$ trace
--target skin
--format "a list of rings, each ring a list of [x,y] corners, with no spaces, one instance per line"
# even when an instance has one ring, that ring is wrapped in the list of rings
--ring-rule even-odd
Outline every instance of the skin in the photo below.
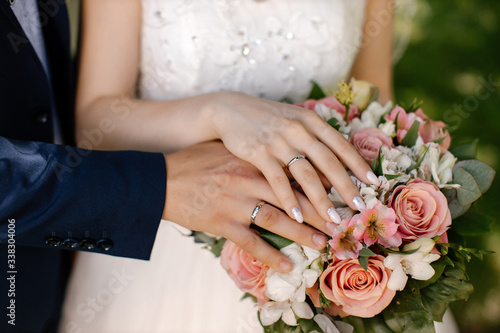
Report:
[[[265,201],[273,205],[265,205],[258,214],[257,225],[309,246],[318,248],[326,246],[326,237],[319,242],[317,229],[327,233],[328,209],[333,207],[325,189],[333,185],[352,209],[356,209],[352,199],[360,193],[350,179],[342,164],[346,165],[361,180],[369,184],[366,174],[371,169],[344,137],[319,118],[314,112],[294,106],[261,99],[237,92],[219,92],[170,101],[146,101],[135,99],[133,95],[138,75],[140,52],[141,0],[83,0],[82,43],[76,109],[76,137],[80,145],[88,139],[88,134],[108,124],[101,139],[90,148],[105,150],[139,150],[165,153],[167,168],[167,196],[164,217],[186,227],[223,236],[233,241],[250,254],[276,270],[284,272],[291,269],[289,259],[257,238],[249,229],[249,216],[258,202]],[[390,47],[392,39],[392,26],[387,24],[362,47],[352,71],[352,76],[379,84],[381,101],[390,100],[391,78]],[[210,209],[193,209],[189,219],[183,217],[180,207],[193,202],[191,197],[183,193],[203,186],[214,171],[225,166],[228,162],[213,153],[213,149],[233,162],[246,163],[240,169],[242,174],[227,172],[229,186],[221,189],[225,203],[208,196]],[[367,9],[369,23],[372,11],[386,9],[390,1],[370,0]],[[308,225],[294,222],[293,207],[299,208]],[[309,158],[297,161],[287,170],[286,165],[294,157],[302,154]],[[209,145],[190,146],[219,139],[216,149]],[[300,184],[304,194],[294,189],[290,182],[291,178]],[[261,191],[253,190],[258,185]]]

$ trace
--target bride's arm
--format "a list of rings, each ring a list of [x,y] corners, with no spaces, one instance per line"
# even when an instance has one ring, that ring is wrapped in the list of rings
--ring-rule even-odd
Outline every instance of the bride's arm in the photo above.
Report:
[[[339,220],[316,169],[320,171],[339,192],[350,207],[357,210],[361,207],[359,190],[352,182],[340,161],[344,163],[364,182],[377,181],[370,168],[343,136],[319,118],[314,112],[290,105],[265,100],[234,92],[213,93],[185,99],[158,102],[137,100],[133,96],[138,74],[140,50],[141,6],[140,0],[84,0],[83,6],[82,46],[76,110],[77,116],[77,143],[85,148],[104,149],[127,149],[168,152],[176,151],[199,142],[221,139],[226,147],[236,156],[255,165],[266,177],[288,215],[298,220],[302,220],[299,203],[292,189],[284,168],[291,159],[302,154],[307,156],[308,160],[302,159],[289,169],[324,221]]]
[[[352,77],[370,82],[379,88],[379,101],[385,103],[393,98],[392,72],[393,32],[393,23],[394,5],[393,0],[368,0],[366,8],[365,21],[363,32],[363,40],[351,73]]]

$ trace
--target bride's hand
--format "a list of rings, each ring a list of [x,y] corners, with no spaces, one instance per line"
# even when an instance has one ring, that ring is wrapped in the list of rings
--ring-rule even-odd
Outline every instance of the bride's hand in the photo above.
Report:
[[[208,120],[216,131],[215,136],[220,138],[228,149],[236,156],[253,164],[263,173],[288,215],[302,223],[302,213],[301,206],[291,186],[285,171],[287,167],[292,176],[301,186],[304,192],[321,216],[327,220],[339,223],[340,218],[328,197],[321,179],[325,177],[340,194],[346,203],[355,210],[363,210],[364,204],[357,188],[348,175],[342,164],[343,163],[361,180],[366,183],[377,183],[378,181],[369,166],[350,143],[338,132],[313,112],[296,106],[266,100],[235,92],[212,93],[209,103]]]
[[[255,224],[265,229],[306,246],[317,249],[326,247],[327,237],[320,230],[328,233],[327,224],[331,224],[322,219],[304,195],[296,191],[292,192],[302,207],[305,221],[312,226],[297,223],[276,207],[281,207],[280,202],[264,177],[254,166],[235,157],[219,142],[211,142],[197,145],[166,156],[167,172],[166,202],[163,217],[187,228],[222,236],[232,241],[248,253],[277,271],[284,272],[291,270],[292,266],[291,260],[268,244],[249,228],[254,208],[261,202],[266,202],[255,215]]]

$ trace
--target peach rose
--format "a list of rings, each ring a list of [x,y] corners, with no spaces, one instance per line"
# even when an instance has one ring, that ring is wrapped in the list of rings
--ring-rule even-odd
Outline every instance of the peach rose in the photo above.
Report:
[[[425,143],[434,141],[444,139],[440,144],[441,147],[445,149],[449,149],[451,142],[451,138],[448,131],[446,129],[447,125],[441,121],[436,121],[429,119],[427,115],[419,108],[415,113],[416,115],[424,120],[424,124],[420,128],[420,134],[424,142]]]
[[[389,206],[395,210],[397,222],[399,223],[398,232],[403,240],[415,240],[422,237],[431,238],[442,235],[448,228],[451,224],[451,216],[446,198],[436,185],[430,182],[426,182],[418,178],[409,182],[405,185],[398,186],[394,191],[389,201]]]
[[[332,302],[331,308],[327,312],[332,315],[339,315],[343,317],[351,315],[366,318],[370,318],[378,314],[386,308],[390,303],[395,295],[396,291],[387,288],[387,284],[391,275],[391,271],[384,266],[384,257],[379,255],[369,257],[369,264],[367,272],[362,268],[357,259],[340,260],[335,258],[333,262],[328,266],[319,278],[319,282],[320,288],[324,296]]]
[[[269,267],[245,252],[235,244],[228,240],[225,241],[221,254],[221,262],[222,266],[240,289],[245,292],[256,297],[259,304],[263,304],[270,299],[265,295],[266,287],[265,281]]]
[[[362,157],[369,163],[370,163],[377,158],[379,151],[382,146],[393,147],[392,139],[380,130],[376,128],[365,128],[360,130],[352,132],[351,136],[350,141]]]

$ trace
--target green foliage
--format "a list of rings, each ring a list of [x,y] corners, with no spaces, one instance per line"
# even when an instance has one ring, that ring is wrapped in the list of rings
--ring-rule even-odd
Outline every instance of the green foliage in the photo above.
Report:
[[[375,256],[376,254],[368,248],[366,247],[364,247],[364,248],[360,250],[358,259],[359,263],[364,270],[366,271],[368,270],[369,262],[369,257],[371,256]]]
[[[452,224],[453,230],[455,232],[462,236],[468,237],[469,236],[477,236],[482,235],[491,231],[491,224],[496,220],[492,217],[485,214],[474,209],[470,211],[466,214],[454,220]]]
[[[327,122],[328,124],[337,130],[341,129],[340,128],[340,124],[339,126],[338,121],[336,118],[330,118]]]
[[[457,189],[457,195],[456,197],[459,205],[464,206],[469,205],[476,201],[481,196],[481,192],[479,187],[476,181],[472,175],[464,169],[459,167],[453,169],[453,182],[460,185],[461,187]]]
[[[382,176],[383,174],[383,166],[382,168],[383,157],[381,154],[381,149],[379,149],[378,156],[377,158],[373,160],[371,164],[371,168],[376,175],[378,176]]]
[[[206,248],[212,252],[216,257],[220,257],[221,252],[224,244],[226,240],[225,238],[215,238],[206,234],[206,233],[196,231],[192,232],[192,234],[196,243],[202,243],[206,244],[205,248]]]
[[[478,144],[479,140],[477,138],[471,142],[456,146],[451,148],[450,151],[458,160],[460,160],[475,159],[477,155]]]
[[[408,104],[404,103],[405,102],[400,102],[399,105],[408,113],[414,112],[423,105],[423,101],[419,101],[416,97]]]
[[[275,248],[279,250],[293,243],[294,242],[290,240],[278,235],[261,228],[259,228],[259,233],[261,238],[265,240],[268,243]]]
[[[435,332],[433,320],[429,307],[423,303],[420,290],[413,285],[414,281],[410,279],[407,284],[406,288],[402,292],[397,292],[395,297],[389,306],[384,310],[383,315],[386,324],[395,332],[415,333],[428,332]]]
[[[420,122],[416,120],[415,120],[412,125],[403,139],[401,144],[404,146],[410,147],[414,146],[416,142],[418,137],[419,131]]]
[[[265,333],[309,333],[315,330],[320,333],[324,331],[320,327],[314,320],[308,320],[300,319],[297,321],[298,325],[296,326],[290,326],[285,323],[280,319],[275,323],[268,326],[263,326]],[[260,321],[260,316],[259,319]]]
[[[312,85],[312,88],[307,99],[311,99],[318,100],[322,98],[326,97],[326,95],[321,88],[315,81],[311,81]]]
[[[483,162],[478,160],[473,159],[471,160],[467,160],[461,161],[455,164],[454,168],[462,168],[472,175],[478,186],[482,195],[490,188],[496,173],[494,169],[487,164]]]

